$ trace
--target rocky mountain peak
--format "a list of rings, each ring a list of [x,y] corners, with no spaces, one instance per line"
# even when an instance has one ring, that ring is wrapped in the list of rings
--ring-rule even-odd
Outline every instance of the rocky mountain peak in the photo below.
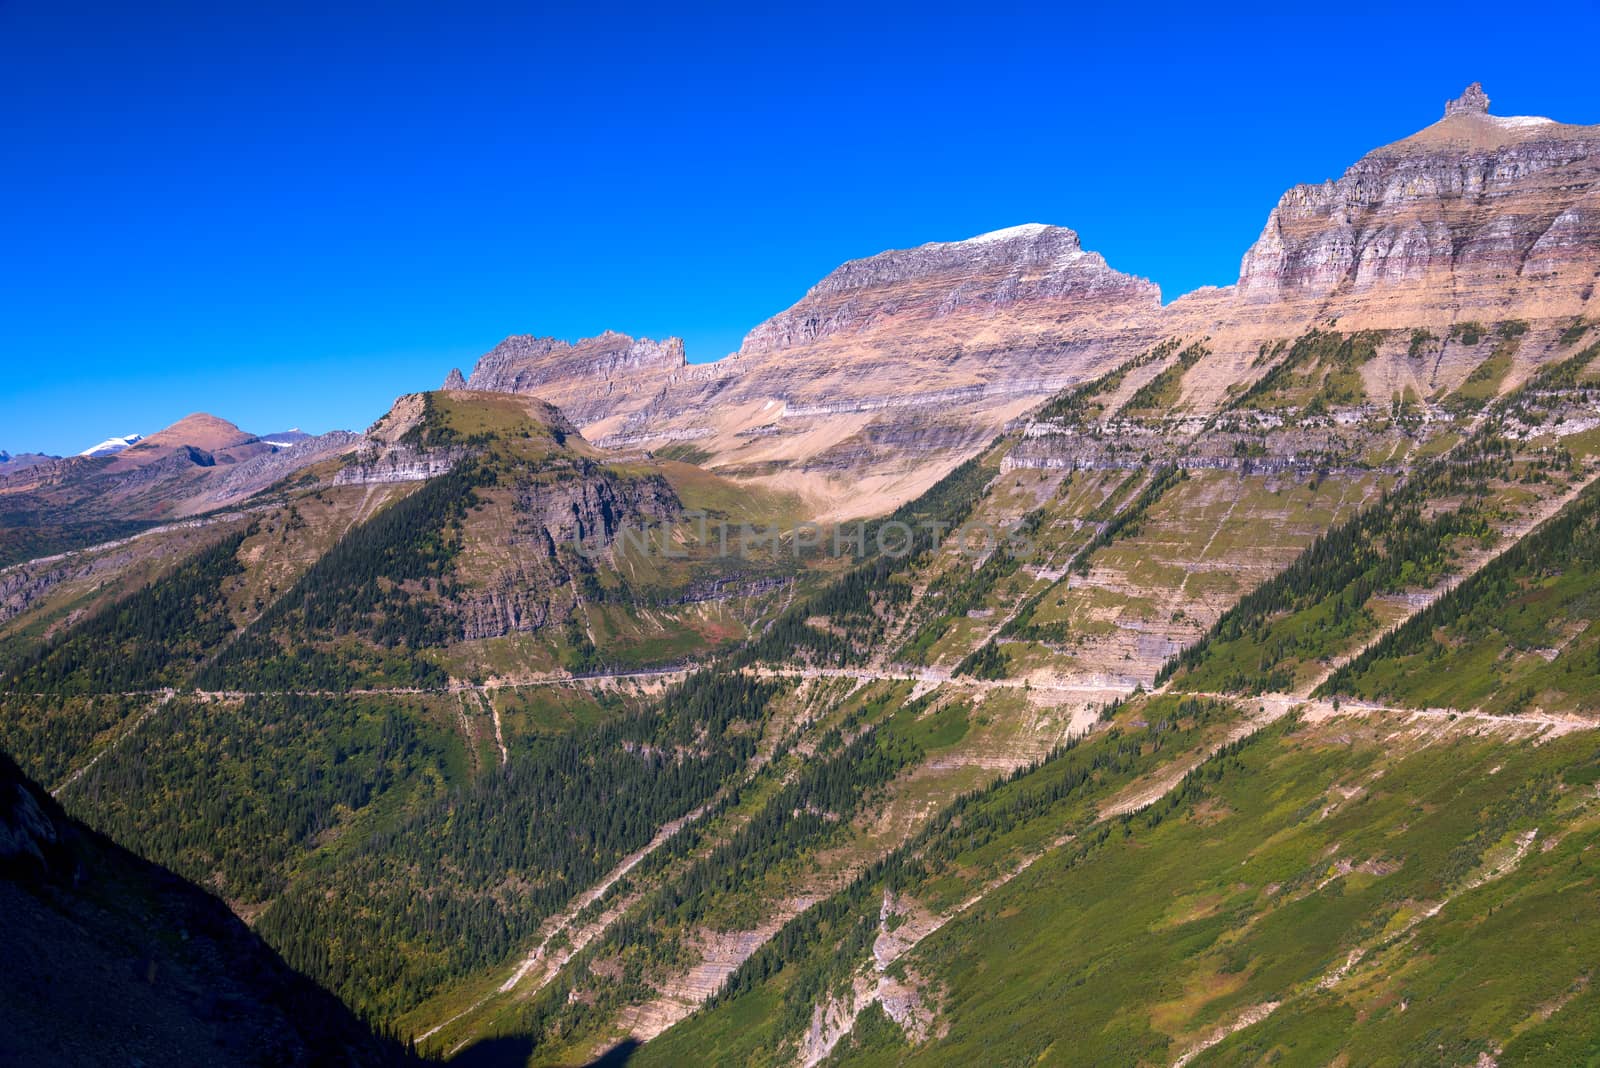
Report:
[[[1069,228],[1029,223],[950,242],[932,242],[906,250],[889,250],[867,258],[845,262],[814,286],[807,296],[824,296],[919,279],[961,275],[984,269],[1042,267],[1051,272],[1063,271],[1084,255],[1078,235]]]
[[[1479,82],[1475,82],[1468,86],[1461,96],[1446,103],[1444,114],[1446,118],[1466,114],[1487,114],[1490,104],[1490,99]]]
[[[1367,154],[1336,180],[1291,188],[1273,210],[1261,235],[1242,261],[1239,288],[1253,300],[1285,298],[1317,304],[1338,298],[1344,315],[1365,307],[1382,317],[1391,312],[1402,317],[1472,311],[1474,301],[1537,303],[1544,313],[1577,313],[1593,271],[1592,250],[1600,234],[1600,127],[1569,125],[1534,116],[1493,117],[1482,85],[1475,83],[1447,106],[1444,118],[1412,136]]]
[[[893,322],[940,319],[959,314],[998,314],[1014,307],[1037,307],[1045,304],[1130,305],[1153,309],[1159,306],[1160,294],[1155,284],[1111,269],[1099,254],[1085,251],[1076,232],[1064,227],[1030,222],[956,241],[929,243],[846,262],[817,283],[796,305],[752,330],[741,347],[741,353],[774,352],[817,341],[836,334],[856,333]]]
[[[446,390],[463,390],[467,388],[467,383],[460,369],[458,368],[452,368],[445,380],[442,388]]]

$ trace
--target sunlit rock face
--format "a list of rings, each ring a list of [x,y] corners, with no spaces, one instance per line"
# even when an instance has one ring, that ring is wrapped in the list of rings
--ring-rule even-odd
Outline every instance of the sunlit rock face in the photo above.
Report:
[[[1446,105],[1445,118],[1413,136],[1370,153],[1333,182],[1296,186],[1284,195],[1242,264],[1238,290],[1251,300],[1323,305],[1376,321],[1447,311],[1493,319],[1510,309],[1522,314],[1576,314],[1590,297],[1600,233],[1600,130],[1534,117],[1502,117],[1488,114],[1489,98],[1477,84]]]

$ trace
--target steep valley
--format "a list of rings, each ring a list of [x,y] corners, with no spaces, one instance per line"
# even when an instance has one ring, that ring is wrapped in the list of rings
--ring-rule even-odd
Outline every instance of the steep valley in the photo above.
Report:
[[[689,364],[680,340],[510,338],[436,391],[405,395],[365,433],[311,439],[279,454],[222,421],[187,422],[109,457],[0,471],[0,509],[26,517],[0,580],[0,746],[82,822],[217,895],[292,966],[434,1057],[536,1064],[1259,1064],[1567,1064],[1596,1056],[1593,951],[1600,641],[1591,624],[1600,577],[1600,128],[1495,116],[1474,86],[1433,127],[1365,156],[1339,179],[1285,193],[1232,285],[1163,302],[1153,284],[1112,269],[1067,229],[1036,224],[847,262],[716,364]],[[194,451],[237,456],[226,479],[202,473]]]

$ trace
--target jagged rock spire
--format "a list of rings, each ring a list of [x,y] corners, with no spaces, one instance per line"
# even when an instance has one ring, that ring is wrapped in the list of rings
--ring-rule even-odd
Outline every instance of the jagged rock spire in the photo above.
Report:
[[[1479,82],[1475,82],[1468,86],[1462,95],[1446,104],[1445,118],[1460,114],[1487,114],[1490,104],[1490,99]]]
[[[454,367],[449,373],[442,387],[446,390],[463,390],[467,388],[467,384],[460,369]]]

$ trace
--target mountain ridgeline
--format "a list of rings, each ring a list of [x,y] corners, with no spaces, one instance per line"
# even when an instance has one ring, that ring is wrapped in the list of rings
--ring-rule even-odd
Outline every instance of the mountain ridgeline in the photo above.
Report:
[[[188,420],[112,454],[0,469],[0,739],[54,828],[73,818],[220,899],[295,990],[335,1007],[306,1050],[346,1041],[373,1054],[536,1064],[938,1064],[1585,1063],[1600,1055],[1592,912],[1600,755],[1600,519],[1600,128],[1495,114],[1474,86],[1435,125],[1365,156],[1339,178],[1286,192],[1242,262],[1238,283],[1173,299],[1086,249],[1070,229],[1032,224],[846,262],[719,362],[691,365],[679,340],[510,338],[436,391],[406,395],[365,432],[271,444],[210,418]],[[43,919],[24,924],[46,972],[75,976],[88,952]],[[268,1022],[275,995],[256,991],[239,1011]],[[396,1041],[345,1025],[339,1002]],[[36,1021],[21,1041],[63,1041]]]

